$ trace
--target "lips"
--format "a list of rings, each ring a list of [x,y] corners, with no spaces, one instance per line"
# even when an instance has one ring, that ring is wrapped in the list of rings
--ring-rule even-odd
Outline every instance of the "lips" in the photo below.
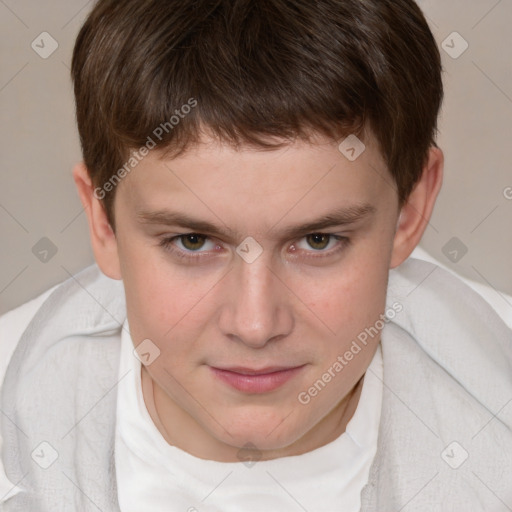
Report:
[[[272,391],[280,387],[300,373],[306,365],[302,365],[295,367],[272,366],[258,369],[243,367],[234,367],[224,368],[210,367],[215,377],[236,390],[247,393],[263,393]]]
[[[297,367],[290,366],[286,367],[287,366],[274,366],[272,367],[267,367],[260,369],[255,369],[244,367],[237,367],[215,368],[223,371],[227,371],[244,375],[260,375],[278,372],[280,371],[284,371],[292,369]]]

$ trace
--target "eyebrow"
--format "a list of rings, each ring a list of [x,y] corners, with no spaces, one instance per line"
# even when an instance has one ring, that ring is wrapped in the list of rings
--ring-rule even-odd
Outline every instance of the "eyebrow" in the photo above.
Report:
[[[285,239],[290,239],[321,231],[328,228],[351,225],[371,216],[376,212],[376,208],[368,203],[362,203],[340,208],[321,216],[313,221],[285,228],[279,232],[279,236]],[[135,213],[140,223],[152,225],[163,225],[186,228],[192,232],[217,236],[226,236],[237,237],[238,233],[226,226],[220,226],[194,217],[184,213],[167,210],[140,210]],[[280,221],[268,231],[272,234],[276,233],[275,227]]]

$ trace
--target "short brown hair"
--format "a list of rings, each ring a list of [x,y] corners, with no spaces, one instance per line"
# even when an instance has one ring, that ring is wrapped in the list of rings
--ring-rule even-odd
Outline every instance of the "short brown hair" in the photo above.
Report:
[[[157,126],[166,126],[155,146],[177,156],[198,140],[205,129],[220,140],[235,146],[278,147],[297,138],[308,142],[312,133],[319,133],[335,140],[352,133],[364,139],[364,128],[370,126],[396,184],[400,206],[404,203],[420,177],[429,149],[435,142],[437,119],[443,96],[441,59],[435,40],[419,7],[410,0],[99,0],[81,28],[73,52],[72,65],[77,121],[84,161],[95,186],[103,186],[126,161],[131,151],[145,144]],[[191,98],[196,102],[194,109],[171,126],[169,121],[183,105],[190,104]],[[112,227],[114,223],[113,211],[114,190],[102,199]]]

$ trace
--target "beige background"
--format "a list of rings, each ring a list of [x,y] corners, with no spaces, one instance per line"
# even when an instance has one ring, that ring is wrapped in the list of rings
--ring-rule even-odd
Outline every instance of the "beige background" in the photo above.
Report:
[[[86,221],[71,176],[71,168],[80,158],[69,70],[72,46],[79,28],[93,3],[80,0],[54,0],[48,1],[0,0],[0,25],[1,51],[0,88],[1,120],[0,231],[2,243],[0,273],[0,314],[30,299],[93,262]],[[419,2],[427,16],[440,47],[444,41],[452,55],[460,53],[466,40],[468,49],[456,58],[441,50],[445,68],[446,98],[441,118],[439,143],[445,152],[446,160],[444,186],[433,217],[421,244],[434,257],[460,274],[512,294],[512,146],[510,125],[512,120],[512,62],[509,57],[512,46],[512,2],[505,0],[425,0]],[[33,41],[40,42],[42,32],[47,32],[58,42],[58,48],[45,60],[30,47]],[[52,247],[58,252],[46,254],[47,262],[42,261],[33,254]],[[45,39],[45,48],[41,51],[50,49],[50,39]],[[459,262],[452,262],[456,249]],[[460,259],[464,246],[468,252]]]

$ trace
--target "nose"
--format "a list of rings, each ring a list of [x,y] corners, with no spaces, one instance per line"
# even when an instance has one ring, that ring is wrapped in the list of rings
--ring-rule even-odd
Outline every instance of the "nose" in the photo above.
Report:
[[[290,291],[269,265],[269,260],[262,255],[255,261],[249,264],[241,258],[236,261],[234,270],[229,273],[229,280],[226,284],[223,306],[219,321],[219,326],[223,334],[252,348],[261,348],[271,341],[276,341],[290,334],[293,328],[292,300]]]

